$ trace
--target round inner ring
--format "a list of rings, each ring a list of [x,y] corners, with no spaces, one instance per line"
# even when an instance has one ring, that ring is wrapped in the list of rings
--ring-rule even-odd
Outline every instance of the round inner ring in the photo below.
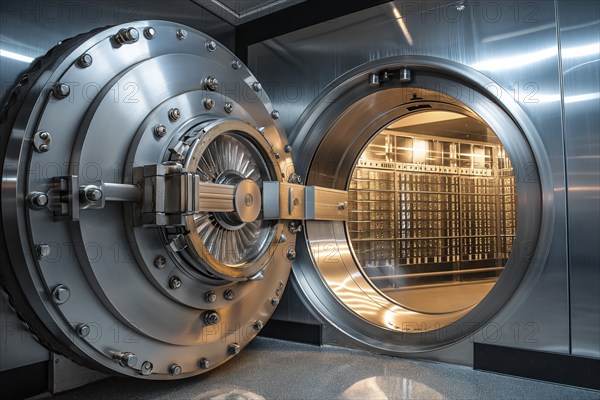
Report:
[[[215,138],[205,150],[198,164],[197,171],[203,181],[237,186],[234,198],[235,211],[226,213],[201,213],[194,217],[197,232],[209,253],[218,261],[228,266],[237,266],[251,262],[263,254],[267,247],[273,225],[268,221],[263,221],[260,216],[262,203],[260,189],[263,181],[270,179],[269,169],[264,158],[254,144],[240,135],[233,133],[226,133]]]

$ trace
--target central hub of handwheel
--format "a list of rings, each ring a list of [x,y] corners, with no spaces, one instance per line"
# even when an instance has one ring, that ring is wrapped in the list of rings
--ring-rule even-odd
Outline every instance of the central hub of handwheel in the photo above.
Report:
[[[250,223],[256,221],[259,216],[261,211],[262,199],[260,188],[257,183],[249,179],[245,179],[237,184],[235,191],[234,200],[235,211],[238,218],[244,223]]]

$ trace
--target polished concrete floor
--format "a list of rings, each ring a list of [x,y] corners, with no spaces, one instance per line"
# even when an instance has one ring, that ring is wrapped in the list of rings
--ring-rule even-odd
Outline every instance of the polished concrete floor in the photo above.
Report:
[[[125,399],[129,400],[176,399],[256,400],[263,399],[358,399],[362,400],[381,399],[421,399],[425,400],[442,399],[533,399],[537,400],[566,399],[600,399],[600,392],[592,391],[475,371],[467,367],[387,357],[357,351],[328,347],[322,348],[262,338],[258,338],[245,349],[235,360],[203,376],[177,382],[151,382],[132,379],[111,378],[64,394],[51,397],[51,399]]]

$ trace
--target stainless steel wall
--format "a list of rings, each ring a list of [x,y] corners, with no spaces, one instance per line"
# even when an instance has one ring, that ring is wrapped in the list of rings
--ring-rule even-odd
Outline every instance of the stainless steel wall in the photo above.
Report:
[[[397,1],[288,34],[251,46],[249,50],[249,67],[258,77],[281,114],[288,133],[306,107],[329,82],[362,63],[390,56],[410,54],[441,57],[473,67],[499,83],[513,98],[500,100],[517,102],[530,118],[540,135],[551,166],[545,173],[553,179],[553,191],[545,196],[553,202],[554,218],[550,253],[547,259],[534,261],[544,263],[543,273],[528,296],[516,299],[516,310],[503,313],[477,336],[476,340],[506,346],[570,353],[572,344],[574,353],[600,357],[599,349],[590,345],[593,340],[598,344],[598,245],[598,216],[598,137],[597,112],[598,42],[598,6],[591,1],[572,2],[558,1],[465,1]],[[278,311],[277,318],[306,320],[305,312],[293,307]],[[574,201],[567,212],[567,172],[569,179],[569,199]],[[595,75],[581,80],[580,73]],[[568,68],[578,68],[579,72],[570,72]],[[586,240],[575,239],[588,234]],[[574,330],[570,330],[571,316]]]
[[[600,3],[595,1],[572,1],[560,0],[557,7],[559,19],[563,85],[564,127],[567,179],[567,194],[570,282],[571,326],[571,339],[572,353],[580,356],[600,357],[600,245],[600,158],[600,50]]]
[[[0,290],[0,372],[3,371],[45,361],[49,359],[49,352],[39,344],[23,325],[19,320],[16,314],[10,306],[7,295]]]
[[[235,34],[232,26],[189,0],[174,0],[170,1],[146,0],[133,1],[95,0],[62,1],[44,0],[2,0],[0,4],[0,61],[1,103],[4,104],[7,94],[23,72],[27,70],[32,59],[43,55],[59,41],[102,26],[119,24],[129,21],[148,19],[160,19],[180,22],[209,34],[229,48],[234,49]],[[21,324],[8,304],[7,298],[4,293],[0,293],[0,371],[48,360],[48,351],[39,345]]]

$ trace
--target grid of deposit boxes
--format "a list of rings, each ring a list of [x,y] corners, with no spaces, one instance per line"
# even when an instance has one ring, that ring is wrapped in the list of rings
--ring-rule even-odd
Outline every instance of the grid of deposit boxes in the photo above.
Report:
[[[367,148],[357,163],[350,186],[350,214],[348,229],[355,254],[364,271],[379,286],[395,286],[393,277],[401,278],[404,286],[494,279],[499,275],[511,251],[516,227],[515,182],[512,168],[503,147],[499,144],[465,143],[414,137],[406,137],[385,133],[379,135]]]

